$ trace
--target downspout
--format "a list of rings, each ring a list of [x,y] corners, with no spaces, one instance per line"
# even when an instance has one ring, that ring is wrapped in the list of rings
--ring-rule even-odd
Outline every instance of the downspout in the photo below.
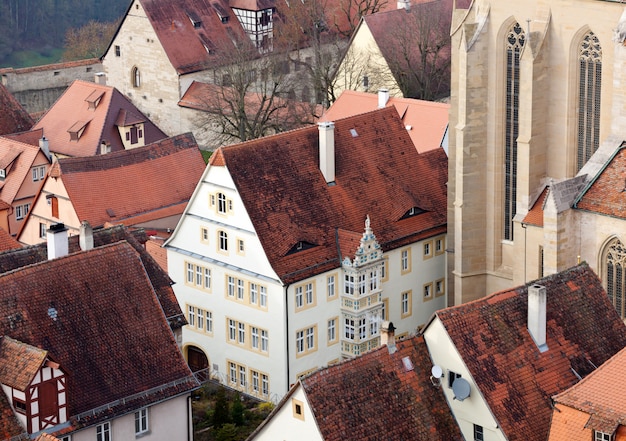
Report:
[[[193,441],[193,439],[191,436],[191,424],[192,424],[190,412],[191,406],[191,392],[187,398],[187,441]]]
[[[290,389],[289,381],[290,377],[290,367],[289,334],[289,321],[288,292],[288,288],[291,284],[287,284],[285,287],[285,317],[286,333],[285,331],[286,339],[286,373],[287,373],[286,377],[287,385],[286,383],[287,389],[286,387],[287,393]]]

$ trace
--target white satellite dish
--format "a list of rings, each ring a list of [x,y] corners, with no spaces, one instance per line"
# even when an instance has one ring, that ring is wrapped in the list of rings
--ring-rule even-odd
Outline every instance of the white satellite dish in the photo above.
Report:
[[[443,377],[443,371],[441,367],[437,365],[434,365],[431,370],[431,373],[434,378],[438,378],[438,379]]]
[[[467,380],[460,377],[455,379],[452,385],[453,392],[454,394],[454,398],[460,401],[464,400],[470,396],[470,385]]]

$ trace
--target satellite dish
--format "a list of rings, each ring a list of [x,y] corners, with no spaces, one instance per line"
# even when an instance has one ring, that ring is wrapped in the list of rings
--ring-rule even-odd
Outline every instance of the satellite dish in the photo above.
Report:
[[[443,374],[443,372],[441,367],[437,365],[434,365],[431,370],[431,373],[434,378],[442,378]]]
[[[454,398],[460,401],[464,400],[470,396],[470,384],[465,379],[461,378],[456,378],[452,385],[453,392],[454,394]]]

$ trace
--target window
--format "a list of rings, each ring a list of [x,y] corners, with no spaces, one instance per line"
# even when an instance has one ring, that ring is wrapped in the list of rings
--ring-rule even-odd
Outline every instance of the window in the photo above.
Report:
[[[268,375],[262,374],[262,395],[267,396],[269,395],[269,379]]]
[[[335,275],[331,275],[327,277],[327,294],[328,298],[336,298],[336,293],[337,295],[336,288],[336,277]]]
[[[296,353],[297,357],[304,355],[317,349],[316,336],[316,325],[308,328],[296,331]]]
[[[427,242],[423,244],[423,253],[424,257],[428,257],[432,256],[432,242]]]
[[[206,332],[211,333],[213,333],[213,325],[212,312],[207,310],[206,313]]]
[[[201,230],[201,241],[205,243],[209,242],[209,232],[208,228],[204,227],[202,227]]]
[[[613,438],[612,434],[596,431],[594,431],[594,441],[611,441],[614,439]]]
[[[443,253],[445,251],[444,248],[444,239],[442,238],[435,240],[435,254],[439,255]]]
[[[603,280],[609,299],[616,309],[622,319],[626,319],[626,311],[624,297],[624,287],[626,283],[626,249],[620,240],[615,238],[608,244],[603,257]]]
[[[428,300],[432,299],[433,295],[433,284],[431,283],[427,284],[425,284],[423,288],[423,292],[424,300]]]
[[[204,328],[204,310],[200,308],[198,308],[197,311],[197,328],[201,330],[205,329]]]
[[[314,328],[308,328],[306,331],[306,343],[307,350],[313,350],[315,347],[315,337]]]
[[[483,427],[478,425],[474,424],[474,441],[484,441]]]
[[[354,295],[354,293],[355,279],[353,274],[346,274],[345,276],[344,293],[348,295]]]
[[[366,274],[358,274],[358,294],[361,296],[366,294]]]
[[[307,283],[305,286],[305,296],[306,304],[309,305],[314,303],[313,288],[313,287],[312,283]]]
[[[40,222],[39,225],[39,237],[43,239],[45,239],[47,234],[47,230],[48,228],[46,224]]]
[[[389,314],[388,316],[389,306],[389,300],[388,298],[384,298],[382,301],[381,318],[383,320],[389,320]]]
[[[298,400],[294,399],[292,399],[292,404],[293,416],[298,419],[303,420],[304,420],[304,407],[302,402]]]
[[[379,320],[377,316],[374,316],[370,317],[370,336],[374,336],[378,335],[379,331]]]
[[[16,411],[19,413],[25,414],[26,412],[26,402],[17,398],[13,397],[13,405]]]
[[[241,279],[237,279],[237,297],[239,300],[243,300],[244,298],[245,289],[244,288],[244,281]]]
[[[136,88],[140,87],[141,85],[141,76],[140,71],[137,67],[133,67],[131,71],[132,81],[132,86]]]
[[[352,340],[354,339],[355,331],[355,323],[354,319],[350,318],[345,318],[344,323],[344,334],[346,339]]]
[[[115,56],[118,57],[121,55],[121,49],[119,45],[115,45]]]
[[[375,291],[379,289],[379,284],[378,269],[374,269],[372,270],[371,270],[369,275],[370,285],[370,291]]]
[[[260,286],[260,306],[264,308],[268,307],[267,306],[267,288],[264,286]]]
[[[251,371],[251,379],[252,389],[253,393],[258,394],[259,394],[260,390],[260,376],[259,372],[255,371]]]
[[[581,42],[579,49],[579,90],[578,105],[577,158],[576,171],[578,172],[598,148],[599,143],[602,67],[602,50],[598,38],[593,32],[588,32]]]
[[[296,334],[296,349],[297,353],[303,353],[304,351],[304,331],[297,331]]]
[[[148,411],[147,407],[135,412],[135,435],[142,434],[148,432]]]
[[[241,322],[239,322],[238,325],[238,343],[241,344],[245,344],[245,323]]]
[[[211,270],[208,268],[204,268],[204,288],[206,289],[210,289],[211,285]]]
[[[108,422],[104,422],[106,423],[101,424],[96,427],[96,440],[99,441],[111,441],[112,437],[111,436],[110,423]]]
[[[264,352],[268,352],[269,348],[269,338],[268,331],[266,330],[261,330],[261,351]]]
[[[211,272],[210,268],[205,267],[188,262],[185,262],[186,272],[186,284],[191,285],[197,288],[208,290],[210,290],[211,286]]]
[[[253,304],[258,304],[258,285],[255,283],[250,283],[250,303]]]
[[[229,371],[228,380],[231,386],[242,388],[245,388],[247,383],[246,379],[247,375],[247,369],[245,366],[229,361],[228,364]]]
[[[303,307],[303,286],[299,286],[295,288],[295,304],[296,308],[300,308]]]
[[[234,320],[230,319],[228,320],[229,340],[234,341],[236,340],[236,323]]]
[[[383,282],[388,280],[388,266],[387,268],[388,263],[388,259],[386,258],[384,258],[383,265],[381,266],[381,270],[380,277]]]
[[[228,236],[226,232],[220,230],[218,233],[219,241],[219,250],[224,252],[228,251]]]
[[[359,337],[360,340],[363,340],[367,338],[367,323],[366,318],[361,318],[358,323],[358,327]]]
[[[16,220],[20,220],[24,218],[28,213],[29,212],[30,204],[25,204],[17,206],[16,207],[15,213],[16,219]]]
[[[186,264],[187,268],[187,283],[192,284],[194,281],[194,265],[190,263],[188,263]]]
[[[195,319],[196,314],[195,311],[195,307],[193,306],[188,306],[188,322],[189,326],[195,327],[196,326]]]
[[[251,342],[252,348],[257,349],[259,349],[259,329],[256,327],[251,327]]]
[[[337,342],[337,337],[338,337],[336,328],[337,324],[337,318],[333,318],[328,320],[327,325],[327,342],[329,345]]]
[[[406,291],[401,294],[401,317],[404,318],[411,315],[412,311],[411,310],[411,306],[412,300],[411,291]]]
[[[239,254],[243,254],[244,252],[244,242],[242,239],[238,239],[237,242],[237,250]]]
[[[525,34],[517,22],[509,31],[506,38],[506,74],[504,91],[506,95],[505,104],[504,145],[504,224],[503,228],[504,232],[503,239],[513,241],[513,219],[516,213],[517,167],[517,151],[519,99],[520,79],[520,55],[525,43]]]
[[[462,377],[461,374],[456,373],[452,371],[448,371],[448,388],[452,388],[454,382],[457,378],[461,378]]]
[[[435,282],[435,296],[440,296],[445,294],[445,281],[444,279],[440,279]]]
[[[33,182],[36,182],[44,179],[45,175],[46,167],[44,166],[36,166],[32,168],[32,178]]]
[[[217,193],[218,209],[218,213],[225,214],[226,214],[226,196],[222,193]]]
[[[227,279],[227,293],[229,297],[234,297],[235,293],[235,278],[231,276],[228,276]]]
[[[408,248],[401,251],[401,273],[404,274],[408,272],[410,272],[411,268],[410,255],[410,248],[409,250]]]

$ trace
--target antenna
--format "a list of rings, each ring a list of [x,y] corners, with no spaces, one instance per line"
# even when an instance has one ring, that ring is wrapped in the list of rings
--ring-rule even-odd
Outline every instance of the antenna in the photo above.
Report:
[[[440,387],[441,383],[440,380],[443,376],[443,371],[441,367],[437,365],[434,365],[431,370],[431,374],[430,379],[432,384],[436,387]]]
[[[454,399],[461,401],[463,401],[470,396],[470,385],[468,381],[461,377],[454,379],[452,386],[454,395]]]

